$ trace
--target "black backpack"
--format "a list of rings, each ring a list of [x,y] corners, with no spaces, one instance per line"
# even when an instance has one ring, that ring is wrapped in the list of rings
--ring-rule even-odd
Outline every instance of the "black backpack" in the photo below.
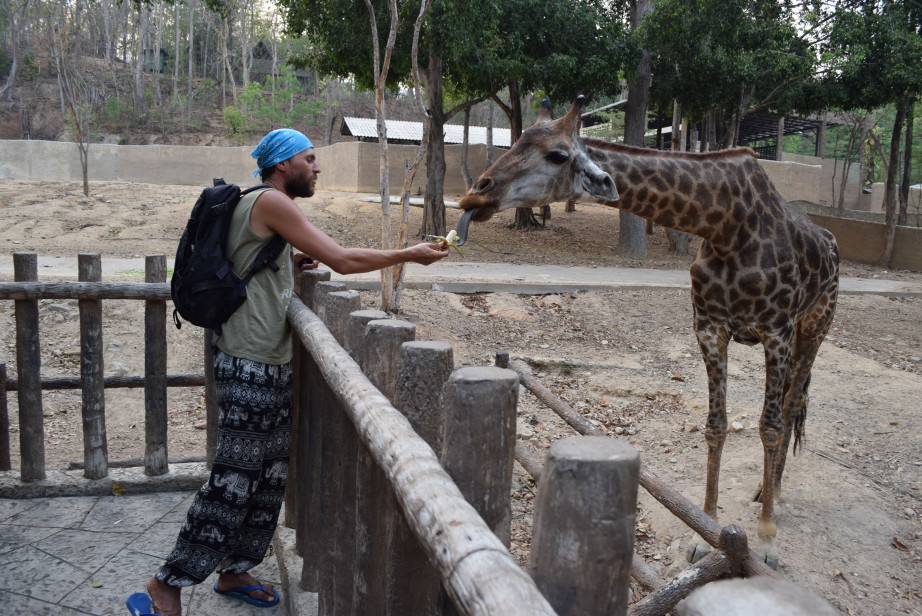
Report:
[[[182,328],[179,316],[197,326],[213,329],[220,336],[222,326],[247,298],[246,285],[256,273],[267,267],[277,272],[279,268],[275,262],[286,246],[286,241],[276,234],[258,254],[249,273],[242,278],[233,272],[233,264],[226,254],[226,243],[233,212],[241,197],[250,192],[268,186],[258,185],[242,191],[237,185],[225,183],[223,179],[215,178],[213,186],[204,189],[195,204],[178,246],[171,283],[171,293],[174,306],[173,318],[177,328]]]

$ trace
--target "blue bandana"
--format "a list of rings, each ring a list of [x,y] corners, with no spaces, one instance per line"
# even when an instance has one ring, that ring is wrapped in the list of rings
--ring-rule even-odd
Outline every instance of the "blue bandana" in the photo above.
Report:
[[[258,169],[253,173],[254,177],[260,174],[264,169],[286,160],[297,154],[313,147],[311,141],[304,135],[296,130],[288,129],[277,129],[266,135],[252,152],[251,156],[257,160]]]

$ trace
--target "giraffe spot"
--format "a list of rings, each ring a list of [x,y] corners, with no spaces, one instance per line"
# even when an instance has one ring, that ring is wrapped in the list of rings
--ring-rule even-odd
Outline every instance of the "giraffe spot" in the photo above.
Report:
[[[705,221],[711,226],[715,226],[723,220],[724,216],[723,212],[715,210],[711,210],[705,217]]]
[[[648,179],[649,183],[654,190],[660,192],[669,192],[669,183],[660,175],[654,175]],[[651,168],[651,172],[653,171]]]

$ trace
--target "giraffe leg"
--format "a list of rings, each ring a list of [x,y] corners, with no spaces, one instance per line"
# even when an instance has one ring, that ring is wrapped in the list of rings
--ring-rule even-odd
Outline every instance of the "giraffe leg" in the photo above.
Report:
[[[760,422],[760,436],[763,444],[764,462],[761,498],[762,504],[758,529],[759,542],[758,553],[764,557],[766,563],[773,567],[777,566],[779,556],[774,544],[777,529],[774,517],[774,501],[776,460],[780,457],[782,445],[785,441],[785,423],[782,409],[786,393],[790,388],[790,364],[792,336],[787,332],[768,338],[763,342],[766,360],[766,382],[764,406]]]
[[[820,319],[800,324],[795,340],[792,362],[793,366],[791,384],[785,398],[783,411],[785,428],[784,439],[775,461],[775,497],[780,499],[780,489],[787,455],[792,435],[794,436],[795,452],[802,437],[809,397],[808,393],[812,368],[821,345],[831,324],[833,311],[828,309]]]
[[[724,329],[707,328],[696,331],[708,377],[709,399],[709,410],[705,434],[705,439],[708,446],[707,473],[704,507],[704,512],[716,521],[720,467],[723,446],[726,438],[727,430],[726,395],[727,371],[727,349],[729,336]],[[712,547],[697,535],[692,540],[687,552],[687,561],[694,563],[711,551]]]

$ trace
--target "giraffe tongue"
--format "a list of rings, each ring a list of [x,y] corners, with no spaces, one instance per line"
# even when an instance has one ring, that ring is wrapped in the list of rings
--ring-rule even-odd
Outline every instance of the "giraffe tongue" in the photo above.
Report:
[[[458,237],[458,241],[457,245],[460,246],[465,244],[467,240],[468,230],[474,213],[474,209],[468,209],[463,211],[457,225],[456,230]]]

